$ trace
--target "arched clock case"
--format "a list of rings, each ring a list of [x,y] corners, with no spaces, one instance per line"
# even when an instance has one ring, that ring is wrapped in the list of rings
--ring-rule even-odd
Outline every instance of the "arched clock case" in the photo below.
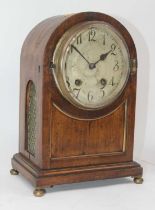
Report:
[[[18,174],[18,172],[30,181],[35,188],[34,195],[41,196],[45,193],[45,188],[60,184],[125,177],[132,176],[136,183],[142,183],[142,168],[138,163],[133,161],[134,128],[135,118],[136,87],[137,71],[137,57],[134,43],[129,33],[123,25],[115,19],[105,14],[92,12],[81,13],[54,17],[45,20],[36,26],[28,35],[23,45],[21,54],[20,75],[20,116],[19,139],[19,153],[15,154],[12,159],[12,167],[11,174]],[[87,95],[89,104],[84,108],[85,99],[84,90],[80,100],[83,100],[83,104],[78,106],[77,97],[72,99],[72,97],[59,88],[55,76],[57,70],[64,71],[55,61],[55,51],[65,33],[69,38],[72,28],[88,23],[95,22],[111,27],[119,33],[120,44],[122,41],[126,47],[128,56],[127,69],[128,73],[124,85],[115,98],[108,103],[99,107],[89,108],[90,103],[96,103],[102,92],[96,93],[96,101],[93,102],[93,98],[88,91]],[[103,65],[104,59],[114,55],[114,44],[108,52],[104,52],[97,63],[89,64],[88,68],[92,73],[97,66]],[[75,56],[79,56],[77,59],[84,63],[79,65],[87,65],[84,59],[87,56],[80,57],[78,44],[75,49],[74,60],[74,64],[76,61]],[[93,37],[95,32],[90,31],[88,41],[92,41],[92,45],[96,41]],[[61,47],[57,54],[60,57],[64,55],[65,51]],[[108,84],[106,80],[102,78],[101,84]],[[76,80],[75,85],[81,85],[81,81]],[[105,93],[111,90],[107,85]],[[67,74],[72,75],[70,67]],[[64,76],[59,82],[61,87]],[[105,65],[111,65],[107,60]],[[102,104],[103,99],[97,103]],[[68,41],[63,41],[64,46]],[[69,56],[68,62],[72,61]],[[77,42],[81,42],[81,37]],[[73,42],[72,47],[76,46]],[[77,32],[75,30],[75,37]]]

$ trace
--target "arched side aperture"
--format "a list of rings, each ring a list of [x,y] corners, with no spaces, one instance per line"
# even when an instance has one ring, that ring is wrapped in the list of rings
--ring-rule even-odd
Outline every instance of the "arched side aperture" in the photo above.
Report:
[[[31,81],[29,81],[27,85],[26,94],[26,127],[25,131],[26,131],[25,135],[26,139],[25,143],[26,149],[31,155],[35,156],[35,152],[36,134],[36,117],[37,113],[36,108],[37,104],[36,99],[36,89],[34,83]]]

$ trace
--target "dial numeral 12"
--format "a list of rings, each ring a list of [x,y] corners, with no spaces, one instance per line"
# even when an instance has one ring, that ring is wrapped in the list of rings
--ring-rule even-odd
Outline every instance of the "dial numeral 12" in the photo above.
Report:
[[[96,41],[95,37],[96,35],[96,30],[93,28],[91,28],[89,32],[89,36],[88,41]]]

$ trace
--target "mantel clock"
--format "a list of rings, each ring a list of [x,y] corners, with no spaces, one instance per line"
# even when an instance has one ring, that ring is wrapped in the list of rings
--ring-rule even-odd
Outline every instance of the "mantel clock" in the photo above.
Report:
[[[142,167],[137,163],[133,161],[134,125],[135,117],[136,86],[137,68],[137,59],[135,46],[132,37],[124,26],[118,21],[112,17],[101,13],[91,12],[84,12],[77,14],[58,16],[47,19],[36,26],[29,34],[24,42],[21,54],[20,95],[20,104],[19,153],[14,155],[12,159],[12,167],[11,174],[18,174],[18,172],[29,180],[35,186],[34,195],[41,196],[45,193],[45,188],[53,185],[86,181],[107,179],[132,176],[135,183],[142,183]]]

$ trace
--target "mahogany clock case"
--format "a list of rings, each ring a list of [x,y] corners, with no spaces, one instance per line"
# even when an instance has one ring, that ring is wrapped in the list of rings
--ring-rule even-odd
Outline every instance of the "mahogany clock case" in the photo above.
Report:
[[[129,33],[123,25],[115,19],[105,14],[93,12],[85,12],[81,13],[54,17],[47,19],[36,26],[30,33],[24,42],[21,54],[20,79],[20,116],[19,139],[19,153],[14,155],[12,159],[12,165],[14,173],[19,172],[25,177],[37,188],[43,188],[53,185],[101,179],[131,176],[137,180],[142,177],[142,167],[137,163],[133,161],[134,128],[135,118],[136,87],[137,71],[137,57],[134,43]],[[87,21],[103,21],[111,25],[121,34],[125,41],[128,48],[130,59],[130,74],[126,85],[120,96],[110,105],[98,110],[84,110],[72,105],[61,95],[55,83],[52,72],[55,67],[53,61],[53,54],[59,40],[66,31],[75,25]],[[36,112],[36,116],[34,120],[36,124],[35,137],[33,152],[28,148],[27,119],[26,120],[29,94],[28,92],[30,82],[34,85],[35,90]]]

